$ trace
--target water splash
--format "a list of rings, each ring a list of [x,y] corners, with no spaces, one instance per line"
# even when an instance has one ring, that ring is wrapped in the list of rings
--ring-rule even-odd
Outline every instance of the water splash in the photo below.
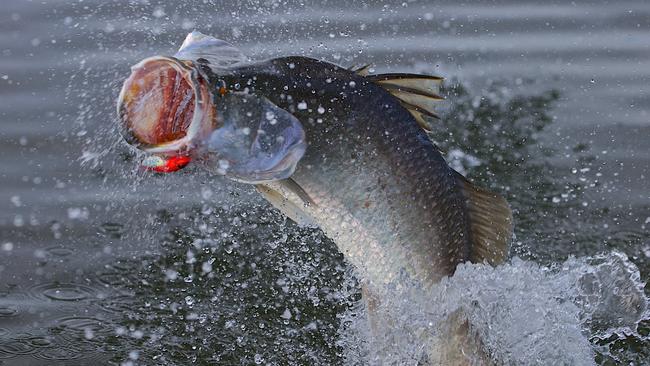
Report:
[[[392,287],[373,316],[381,319],[379,329],[370,330],[367,309],[362,305],[346,313],[341,329],[346,361],[350,364],[413,364],[424,358],[433,339],[449,337],[449,316],[456,316],[468,320],[471,335],[481,340],[486,351],[497,364],[514,365],[554,364],[577,365],[594,365],[594,349],[589,341],[608,338],[611,334],[632,335],[644,338],[635,331],[639,322],[649,318],[648,304],[638,270],[622,253],[612,252],[592,257],[571,258],[559,266],[547,267],[515,257],[509,263],[495,268],[481,264],[462,264],[454,276],[427,290],[412,286],[397,285]],[[598,351],[606,353],[606,346],[600,345]]]

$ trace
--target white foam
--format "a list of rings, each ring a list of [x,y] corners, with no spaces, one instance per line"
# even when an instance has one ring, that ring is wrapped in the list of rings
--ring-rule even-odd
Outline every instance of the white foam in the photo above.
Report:
[[[561,265],[550,268],[517,258],[497,268],[478,264],[464,264],[459,266],[455,275],[427,290],[401,284],[392,287],[383,298],[378,310],[382,330],[376,331],[371,338],[366,309],[363,304],[347,313],[342,324],[342,343],[348,364],[416,364],[426,352],[430,339],[439,336],[446,339],[446,320],[450,314],[459,313],[467,318],[473,331],[482,341],[486,350],[498,364],[513,365],[555,364],[560,365],[594,365],[594,352],[589,338],[604,339],[613,334],[634,334],[638,321],[648,318],[647,304],[638,270],[623,253],[613,252],[605,255],[585,258],[571,258]]]

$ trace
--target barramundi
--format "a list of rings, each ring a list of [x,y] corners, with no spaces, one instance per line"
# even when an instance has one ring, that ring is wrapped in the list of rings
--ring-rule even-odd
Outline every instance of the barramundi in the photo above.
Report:
[[[301,56],[281,57],[263,61],[252,61],[229,43],[192,31],[175,55],[147,58],[134,66],[120,93],[118,107],[121,132],[127,142],[146,153],[143,164],[149,169],[161,172],[175,171],[191,164],[242,183],[251,184],[274,206],[299,225],[318,227],[335,242],[347,261],[355,267],[371,306],[381,300],[380,293],[391,284],[407,279],[428,288],[453,272],[462,262],[486,262],[495,266],[506,259],[513,228],[511,211],[505,199],[495,193],[475,185],[448,166],[429,134],[437,117],[434,107],[442,99],[438,94],[442,79],[434,76],[404,73],[370,74],[368,67],[349,69],[328,62]]]

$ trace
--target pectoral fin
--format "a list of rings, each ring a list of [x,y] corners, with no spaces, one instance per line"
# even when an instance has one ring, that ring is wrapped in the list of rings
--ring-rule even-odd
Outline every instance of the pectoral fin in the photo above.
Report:
[[[513,219],[511,210],[506,200],[498,194],[472,184],[460,174],[456,173],[457,181],[466,200],[466,204],[469,214],[470,228],[469,232],[472,244],[470,260],[475,263],[486,262],[492,265],[497,265],[503,262],[507,257],[513,232]]]

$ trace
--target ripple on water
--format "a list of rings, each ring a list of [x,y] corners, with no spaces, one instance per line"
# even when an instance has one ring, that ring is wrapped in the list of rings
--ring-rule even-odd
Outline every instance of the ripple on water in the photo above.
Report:
[[[17,308],[9,306],[0,306],[0,318],[17,316],[16,315],[20,312]]]
[[[47,347],[51,345],[52,345],[52,341],[46,337],[40,336],[34,336],[27,339],[31,345],[38,348]]]
[[[102,355],[95,352],[98,346],[90,341],[88,334],[105,334],[110,331],[101,319],[89,317],[67,317],[57,320],[57,327],[50,329],[51,334],[46,336],[35,335],[27,333],[13,334],[6,330],[0,329],[0,359],[12,359],[19,356],[28,356],[36,359],[61,361],[78,359],[82,358],[90,361],[95,358],[99,359]]]
[[[113,296],[102,301],[98,304],[102,309],[110,313],[122,313],[131,309],[132,305],[133,307],[134,296],[130,295],[119,295]]]
[[[101,232],[111,237],[118,239],[123,235],[124,229],[124,225],[117,223],[108,222],[101,224],[100,227]]]
[[[63,361],[68,360],[73,360],[81,358],[85,355],[81,348],[75,346],[70,344],[63,345],[57,345],[57,347],[49,347],[41,350],[32,355],[35,358],[43,360]]]
[[[141,265],[141,261],[138,261],[130,259],[121,258],[112,263],[110,267],[118,271],[123,272],[135,272]]]
[[[51,247],[46,249],[45,252],[54,257],[66,257],[72,254],[74,252],[70,249],[66,248],[57,246],[58,247]]]
[[[70,283],[47,283],[43,284],[37,285],[28,290],[29,294],[39,299],[43,299],[59,301],[80,301],[96,297],[95,296],[95,292],[92,288],[82,285]]]
[[[91,317],[65,317],[67,318],[62,318],[56,321],[58,325],[61,329],[78,332],[84,332],[91,331],[94,333],[105,333],[109,331],[108,327],[102,319]]]
[[[70,345],[79,352],[87,354],[84,358],[93,357],[91,354],[96,350],[99,344],[103,343],[103,340],[112,330],[107,322],[99,318],[89,317],[66,317],[57,320],[57,326],[52,331],[57,334],[57,344],[56,348],[66,349]],[[68,357],[65,353],[61,353],[56,357]]]
[[[14,339],[12,340],[3,340],[0,344],[0,359],[4,358],[6,359],[15,357],[21,355],[27,355],[35,352],[36,348],[34,346],[24,339]]]
[[[97,280],[104,284],[114,287],[121,287],[131,285],[137,283],[137,278],[134,274],[130,273],[118,272],[102,272],[97,274]]]

